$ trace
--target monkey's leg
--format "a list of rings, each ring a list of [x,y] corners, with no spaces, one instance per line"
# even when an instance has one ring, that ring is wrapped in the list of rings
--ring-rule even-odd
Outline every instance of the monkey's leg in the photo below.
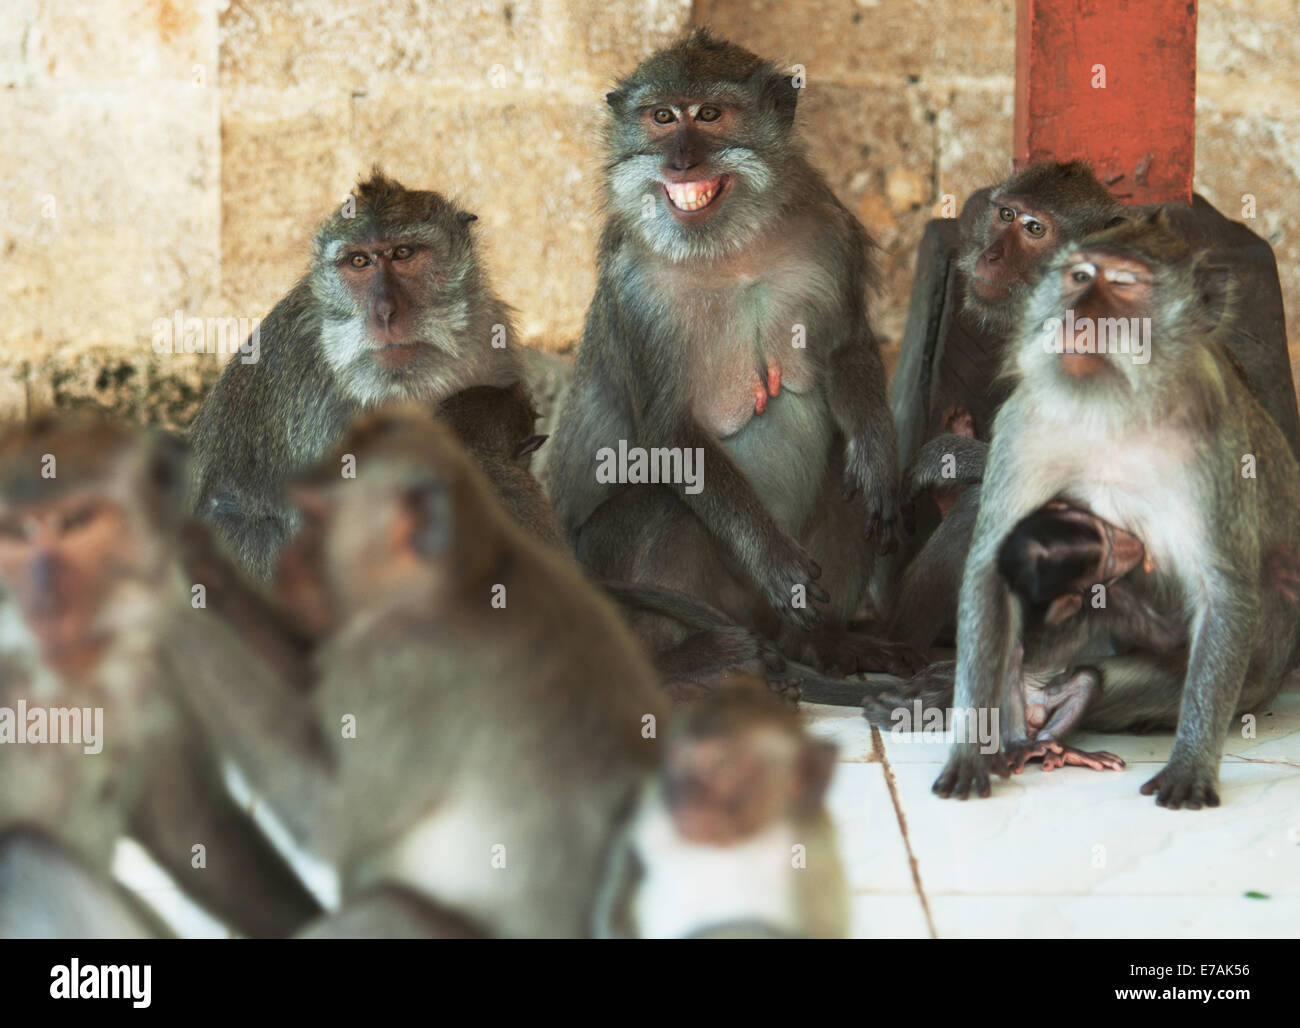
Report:
[[[386,884],[371,889],[347,902],[339,912],[314,922],[294,937],[302,939],[468,939],[488,937],[479,927],[410,890],[394,884]]]
[[[172,934],[153,913],[105,873],[96,873],[73,857],[64,847],[37,829],[21,825],[0,833],[0,938],[95,939],[164,938]]]
[[[243,934],[252,937],[286,937],[320,912],[319,904],[249,817],[226,792],[218,770],[186,739],[169,754],[155,753],[152,783],[132,817],[132,833],[190,896]],[[195,847],[203,846],[203,865],[195,865]]]
[[[821,626],[801,627],[785,624],[775,626],[779,643],[786,655],[808,664],[829,675],[879,671],[904,677],[920,669],[927,661],[910,645],[885,639],[850,626],[849,621],[857,609],[867,586],[871,557],[862,534],[862,522],[865,515],[861,499],[845,500],[840,484],[843,473],[839,461],[831,461],[812,515],[800,534],[800,541],[824,570],[821,581],[831,596],[831,604],[825,608]]]
[[[1030,759],[1041,759],[1043,769],[1049,771],[1065,765],[1086,766],[1094,770],[1119,769],[1126,766],[1121,758],[1104,751],[1087,752],[1065,745],[1061,740],[1080,723],[1086,710],[1101,691],[1102,683],[1100,672],[1090,667],[1081,667],[1059,674],[1044,686],[1031,676],[1022,676],[1026,726],[1031,737],[1009,742],[1006,747],[1008,763],[1013,773],[1020,773]]]

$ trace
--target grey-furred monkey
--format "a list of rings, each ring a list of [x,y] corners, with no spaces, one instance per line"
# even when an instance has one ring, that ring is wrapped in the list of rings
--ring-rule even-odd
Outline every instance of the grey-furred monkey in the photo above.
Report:
[[[698,29],[683,41],[648,58],[607,97],[612,112],[607,140],[606,211],[596,293],[590,307],[571,389],[553,439],[547,472],[550,495],[580,560],[600,579],[657,585],[698,597],[743,625],[779,641],[786,654],[831,671],[850,672],[912,665],[898,650],[845,630],[865,591],[873,545],[892,538],[897,509],[896,447],[878,344],[867,318],[871,242],[806,158],[793,130],[797,90],[772,64]],[[620,445],[702,455],[702,489],[686,483],[613,484],[597,476],[602,451],[618,452]],[[652,650],[658,653],[682,641],[658,620],[641,628]]]
[[[298,569],[290,602],[306,598],[322,637],[315,654],[316,688],[310,696],[285,688],[245,694],[240,681],[192,699],[209,731],[300,842],[339,869],[345,906],[331,931],[392,920],[417,933],[443,919],[496,936],[577,936],[589,934],[597,884],[614,831],[659,759],[658,727],[668,705],[646,656],[613,607],[566,553],[540,543],[503,510],[483,472],[427,407],[416,405],[368,414],[347,433],[338,450],[292,488],[305,513],[303,529],[282,555]],[[339,456],[355,456],[357,477],[341,477]],[[402,889],[439,911],[405,908]]]
[[[613,848],[597,910],[597,934],[606,937],[843,937],[848,931],[848,891],[824,797],[835,767],[835,745],[808,737],[794,712],[757,687],[719,691],[674,709],[660,769],[647,784],[635,812]]]
[[[1016,386],[997,416],[972,547],[964,574],[959,608],[956,706],[967,709],[1001,705],[1004,741],[1027,736],[1021,697],[1021,612],[996,564],[1006,533],[1024,517],[1055,499],[1085,509],[1143,540],[1152,573],[1125,578],[1158,615],[1182,615],[1187,623],[1185,660],[1145,651],[1087,661],[1099,674],[1100,688],[1082,713],[1081,726],[1114,732],[1140,725],[1177,725],[1174,749],[1166,766],[1141,788],[1165,807],[1218,806],[1218,765],[1232,716],[1268,700],[1297,661],[1296,555],[1300,550],[1300,470],[1277,426],[1258,403],[1239,366],[1215,332],[1232,318],[1211,319],[1203,296],[1225,288],[1219,272],[1190,251],[1158,213],[1065,247],[1033,294],[1012,358]],[[1007,753],[990,760],[970,744],[957,744],[934,787],[939,796],[989,795],[989,770],[1003,770]],[[1101,318],[1150,318],[1149,348],[1142,352],[1096,352],[1096,323]],[[1048,319],[1063,319],[1073,311],[1074,334]],[[1066,437],[1085,440],[1087,445],[1061,446]],[[1119,615],[1086,610],[1086,617]]]
[[[409,190],[377,171],[356,187],[355,197],[317,230],[310,270],[270,313],[258,330],[259,344],[232,358],[196,417],[191,434],[195,454],[194,509],[256,578],[268,579],[279,550],[296,526],[296,513],[281,495],[285,484],[332,449],[355,414],[388,402],[411,399],[434,404],[470,386],[510,387],[521,379],[509,309],[493,292],[479,260],[469,226],[475,217],[435,192]]]
[[[0,867],[0,891],[44,891],[62,898],[24,913],[11,906],[0,922],[12,934],[154,934],[109,878],[115,844],[123,835],[135,838],[190,897],[245,935],[278,937],[290,933],[320,912],[315,900],[225,787],[218,747],[208,743],[188,702],[173,688],[181,678],[224,704],[226,683],[235,679],[254,696],[279,687],[297,694],[300,678],[289,669],[293,653],[246,638],[237,628],[241,598],[215,595],[236,579],[232,568],[223,575],[192,577],[187,557],[194,540],[182,506],[185,473],[182,454],[173,440],[127,429],[98,418],[49,416],[0,433],[0,707],[45,712],[49,726],[71,727],[76,740],[46,738],[43,745],[0,745],[0,831],[8,833]]]

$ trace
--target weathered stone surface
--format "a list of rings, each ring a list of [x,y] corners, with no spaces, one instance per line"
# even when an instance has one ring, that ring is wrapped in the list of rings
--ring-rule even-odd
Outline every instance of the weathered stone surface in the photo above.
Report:
[[[263,317],[307,269],[314,229],[337,208],[354,184],[358,173],[369,166],[351,145],[352,99],[337,93],[316,97],[300,90],[288,94],[253,89],[224,92],[222,112],[221,261],[221,296],[226,316]]]
[[[163,92],[143,85],[113,90],[44,86],[0,92],[0,122],[7,126],[6,174],[0,182],[0,252],[5,255],[6,272],[0,290],[5,309],[4,342],[9,357],[42,357],[57,350],[78,350],[98,343],[130,348],[149,343],[152,321],[179,308],[200,313],[211,302],[218,273],[218,126],[214,92],[189,85]]]
[[[971,77],[1006,74],[1014,67],[1015,25],[1015,0],[986,0],[980,3],[918,2],[914,0],[802,0],[797,5],[781,0],[701,0],[695,5],[694,21],[709,24],[718,33],[764,56],[806,66],[810,84],[829,81],[900,85],[909,75],[923,80],[933,77]]]
[[[29,382],[28,414],[50,409],[95,409],[138,423],[174,429],[187,429],[204,395],[220,374],[221,362],[217,357],[174,356],[149,356],[143,359],[114,347],[95,347],[70,356],[32,362],[23,369]]]
[[[217,46],[216,0],[145,0],[141,2],[88,4],[65,0],[6,0],[4,18],[0,20],[0,83],[19,82],[26,84],[46,80],[89,82],[154,80],[175,84],[212,83],[216,70]]]

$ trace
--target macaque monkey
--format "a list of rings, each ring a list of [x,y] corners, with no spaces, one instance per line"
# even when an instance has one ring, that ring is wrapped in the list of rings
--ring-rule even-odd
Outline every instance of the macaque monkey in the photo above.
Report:
[[[475,386],[511,387],[521,380],[509,308],[491,291],[468,227],[475,217],[434,192],[408,190],[376,170],[316,233],[311,269],[269,314],[244,354],[234,356],[197,414],[190,437],[195,452],[194,509],[255,578],[269,579],[280,548],[296,527],[296,514],[281,494],[286,483],[334,448],[351,418],[359,412],[396,400],[411,399],[436,405],[458,391]]]
[[[956,623],[956,598],[974,524],[983,467],[981,444],[988,441],[993,419],[1010,386],[998,376],[1016,329],[1018,311],[1034,282],[1062,244],[1123,220],[1123,208],[1083,161],[1032,164],[973,197],[962,212],[960,250],[952,270],[938,283],[947,298],[942,318],[922,308],[940,298],[915,293],[892,390],[894,418],[898,433],[909,534],[898,557],[892,558],[881,583],[893,615],[890,637],[924,650],[937,639],[950,639]],[[935,450],[933,443],[947,433],[969,438],[958,455],[965,469],[955,481],[948,466],[936,460],[951,449]],[[965,455],[980,453],[977,471]]]
[[[1082,160],[1063,163],[1040,162],[1019,170],[968,205],[961,218],[961,246],[953,288],[956,312],[937,327],[938,340],[916,337],[910,329],[904,342],[894,399],[903,462],[907,463],[928,439],[947,430],[955,417],[967,418],[969,430],[963,433],[987,442],[995,413],[1008,390],[998,376],[1016,330],[1018,310],[1042,271],[1065,242],[1098,231],[1123,219],[1123,208]],[[937,328],[918,324],[929,333]]]
[[[720,691],[676,709],[658,774],[646,785],[636,811],[614,848],[598,908],[598,934],[603,936],[672,937],[844,937],[848,931],[849,897],[832,824],[823,802],[835,765],[835,745],[807,737],[793,711],[758,688]]]
[[[658,727],[667,703],[645,655],[612,606],[567,554],[541,544],[503,510],[487,478],[429,409],[419,406],[370,414],[347,433],[338,451],[290,490],[303,512],[309,576],[319,583],[319,603],[308,613],[326,628],[315,654],[316,689],[309,698],[286,688],[246,696],[240,681],[192,698],[210,732],[300,843],[338,867],[346,910],[383,885],[404,889],[493,936],[575,936],[589,934],[596,888],[614,830],[659,759]],[[356,478],[339,475],[342,453],[356,457]],[[284,561],[298,560],[297,540],[285,550]]]
[[[1015,388],[997,416],[972,547],[963,578],[959,609],[955,704],[964,710],[1001,706],[1004,739],[1026,738],[1021,688],[1023,613],[996,565],[1009,526],[1054,500],[1087,510],[1142,540],[1152,572],[1127,580],[1159,616],[1181,613],[1187,618],[1185,656],[1140,651],[1088,660],[1102,683],[1082,714],[1081,727],[1113,732],[1151,725],[1177,726],[1171,760],[1140,790],[1170,808],[1218,806],[1218,766],[1231,717],[1270,699],[1297,661],[1298,610],[1277,569],[1292,568],[1300,548],[1300,470],[1276,424],[1257,401],[1237,361],[1227,354],[1232,318],[1210,319],[1200,298],[1216,288],[1213,269],[1185,244],[1159,212],[1065,246],[1033,293],[1009,362]],[[1006,752],[991,760],[970,743],[958,743],[933,788],[941,796],[989,795],[989,770],[1005,770]],[[1149,347],[1124,346],[1102,319],[1150,319]],[[1061,446],[1063,438],[1086,438],[1086,445]]]
[[[557,514],[582,563],[599,579],[660,586],[695,597],[779,644],[785,653],[831,674],[915,666],[911,654],[847,629],[866,587],[874,547],[892,540],[897,511],[896,447],[878,344],[869,324],[866,295],[872,278],[869,237],[807,160],[793,130],[797,90],[775,66],[700,29],[647,59],[611,93],[605,185],[609,212],[601,243],[598,277],[571,388],[552,441],[546,476]],[[641,449],[657,467],[646,481],[630,467],[610,474],[610,456]],[[655,618],[642,636],[655,654],[680,645],[683,636]]]
[[[241,807],[226,793],[218,753],[200,734],[193,711],[172,688],[178,678],[205,685],[221,704],[226,681],[237,678],[254,695],[278,678],[274,669],[215,608],[233,602],[219,598],[211,610],[196,601],[202,585],[186,571],[183,455],[170,438],[143,435],[95,418],[43,418],[0,434],[0,658],[0,707],[14,713],[7,731],[42,732],[44,745],[0,744],[0,828],[35,831],[92,873],[108,878],[114,845],[124,834],[135,838],[192,898],[245,935],[283,937],[320,911],[315,901]]]

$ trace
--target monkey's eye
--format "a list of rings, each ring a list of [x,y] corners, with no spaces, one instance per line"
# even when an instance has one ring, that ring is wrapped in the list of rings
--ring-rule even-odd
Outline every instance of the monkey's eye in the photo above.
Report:
[[[1008,207],[1000,207],[998,213],[998,215],[1001,221],[1010,223],[1015,220],[1016,212],[1012,209]]]
[[[696,121],[707,122],[713,122],[718,120],[721,115],[721,111],[718,107],[711,105],[704,105],[699,108],[696,117]]]
[[[63,515],[59,527],[62,534],[74,532],[89,525],[95,516],[96,512],[93,506],[80,506]]]
[[[654,121],[658,124],[669,124],[677,120],[674,112],[669,108],[661,107],[654,110],[652,116]]]
[[[358,269],[366,267],[371,263],[370,258],[366,255],[362,253],[354,253],[347,259],[350,266]]]
[[[1045,234],[1046,227],[1043,223],[1032,219],[1025,222],[1025,229],[1032,237],[1039,238]]]
[[[1069,274],[1072,281],[1081,284],[1086,283],[1092,280],[1096,273],[1096,267],[1092,264],[1087,262],[1083,262],[1073,266],[1070,270]]]
[[[393,252],[393,258],[400,261],[409,259],[414,253],[414,248],[410,246],[397,246]]]

